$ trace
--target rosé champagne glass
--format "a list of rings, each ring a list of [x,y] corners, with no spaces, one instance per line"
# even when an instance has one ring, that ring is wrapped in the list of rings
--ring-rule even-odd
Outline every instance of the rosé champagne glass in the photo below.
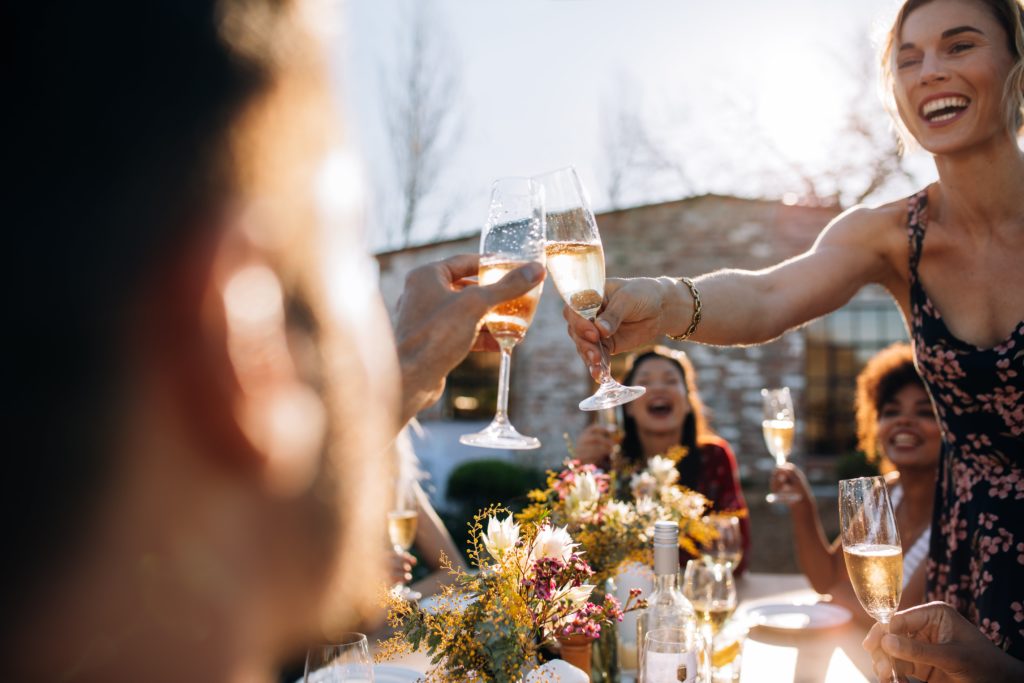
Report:
[[[547,239],[547,261],[549,272],[563,300],[576,313],[591,321],[595,320],[604,300],[605,264],[603,249],[595,217],[591,209],[589,199],[574,168],[568,167],[536,177],[537,181],[544,186]],[[601,343],[600,385],[595,393],[579,404],[580,409],[591,411],[614,407],[632,401],[645,393],[644,387],[624,387],[611,376],[607,350]]]
[[[489,285],[498,281],[508,273],[530,262],[545,262],[544,192],[540,185],[528,178],[502,178],[493,183],[488,218],[481,235],[479,285]],[[525,294],[511,301],[500,304],[486,314],[484,323],[499,345],[501,354],[497,410],[492,422],[480,432],[462,435],[459,442],[468,445],[488,448],[522,450],[539,448],[541,444],[537,438],[520,434],[510,422],[507,411],[511,356],[513,349],[524,337],[533,319],[542,290],[543,281]]]

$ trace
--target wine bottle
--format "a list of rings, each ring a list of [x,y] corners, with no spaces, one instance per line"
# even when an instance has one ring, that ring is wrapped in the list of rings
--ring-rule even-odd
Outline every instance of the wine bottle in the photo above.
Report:
[[[679,549],[678,540],[679,528],[676,522],[660,521],[655,524],[654,541],[654,562],[655,582],[654,589],[648,600],[648,606],[639,616],[637,622],[637,643],[641,653],[638,683],[693,683],[698,681],[698,651],[700,647],[693,606],[680,590],[679,577]],[[663,639],[675,641],[675,647],[661,647],[653,641]],[[657,632],[650,642],[647,637],[651,632]]]

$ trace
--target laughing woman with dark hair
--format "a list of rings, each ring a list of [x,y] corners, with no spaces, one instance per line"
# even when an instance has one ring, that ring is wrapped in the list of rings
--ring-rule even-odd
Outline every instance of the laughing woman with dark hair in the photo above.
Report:
[[[696,373],[686,353],[659,348],[641,354],[633,359],[624,381],[628,385],[639,385],[648,389],[644,395],[622,407],[623,433],[620,468],[626,471],[640,470],[649,458],[667,453],[680,446],[686,449],[686,456],[678,461],[679,483],[702,494],[711,501],[715,512],[746,512],[747,508],[740,484],[736,459],[728,443],[709,428],[698,389]],[[594,423],[586,428],[576,444],[576,455],[583,462],[609,469],[615,444],[605,427]],[[749,519],[741,513],[740,522],[745,558],[750,544]]]

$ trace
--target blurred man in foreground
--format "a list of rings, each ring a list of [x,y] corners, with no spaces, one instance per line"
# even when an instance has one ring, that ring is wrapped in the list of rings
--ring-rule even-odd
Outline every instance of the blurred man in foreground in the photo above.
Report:
[[[458,290],[454,283],[476,271],[476,257],[459,257],[415,271],[399,317],[400,363],[375,284],[375,273],[355,232],[358,189],[351,184],[345,141],[326,92],[321,42],[308,28],[322,23],[306,3],[269,0],[154,0],[150,2],[24,3],[6,9],[7,165],[14,175],[5,185],[8,284],[4,475],[1,496],[5,559],[0,577],[0,681],[271,681],[279,662],[361,619],[371,607],[380,572],[387,475],[378,456],[406,418],[437,396],[445,375],[473,346],[478,321],[490,305],[528,290],[544,273],[529,266],[496,287]]]

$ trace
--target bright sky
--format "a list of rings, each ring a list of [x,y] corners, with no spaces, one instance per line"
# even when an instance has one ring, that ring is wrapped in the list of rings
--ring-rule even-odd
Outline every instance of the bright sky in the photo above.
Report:
[[[624,107],[644,119],[668,156],[682,165],[690,183],[686,191],[670,184],[633,191],[628,204],[667,199],[687,193],[711,191],[756,194],[779,190],[764,169],[779,164],[779,155],[809,167],[828,163],[829,148],[858,84],[847,64],[859,62],[873,37],[887,24],[895,9],[894,0],[738,0],[721,3],[697,0],[345,0],[346,38],[339,40],[336,61],[371,181],[387,177],[390,160],[383,120],[380,78],[394,60],[410,2],[430,2],[445,44],[461,69],[461,126],[457,154],[442,173],[444,187],[433,207],[458,205],[446,235],[465,234],[477,229],[485,213],[489,184],[498,176],[534,174],[574,163],[599,210],[607,205],[608,166],[602,141],[611,112]],[[370,238],[371,246],[380,250],[386,243],[378,219]],[[425,241],[432,226],[425,220],[413,241]]]

